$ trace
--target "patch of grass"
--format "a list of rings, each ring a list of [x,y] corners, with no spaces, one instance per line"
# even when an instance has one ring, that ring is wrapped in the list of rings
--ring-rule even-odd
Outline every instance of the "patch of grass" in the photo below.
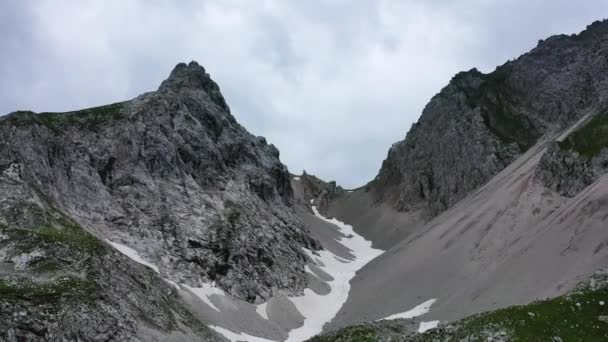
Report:
[[[50,259],[49,259],[41,261],[34,266],[33,271],[37,273],[51,273],[56,272],[62,269],[62,266],[58,261]]]
[[[22,202],[12,208],[11,215],[14,218],[20,214],[29,215],[35,214],[34,225],[25,227],[14,225],[0,227],[0,232],[9,236],[10,239],[16,241],[18,245],[21,249],[30,249],[43,244],[51,245],[64,244],[78,251],[93,254],[99,254],[105,249],[104,244],[94,236],[86,231],[74,221],[61,212],[55,209],[50,209],[46,213],[39,207],[30,203]]]
[[[42,125],[57,133],[61,133],[66,127],[73,126],[83,129],[93,130],[110,121],[121,119],[125,117],[124,108],[124,103],[121,102],[108,105],[90,108],[77,111],[59,113],[57,112],[49,112],[35,113],[31,111],[19,111],[12,114],[7,120],[18,126],[25,126],[35,124]]]
[[[595,116],[586,124],[572,133],[563,141],[559,145],[564,150],[572,150],[576,151],[587,159],[591,159],[599,154],[601,150],[608,147],[608,112],[604,112]]]
[[[538,341],[561,341],[565,342],[608,341],[608,273],[598,272],[587,281],[568,294],[551,299],[537,301],[527,305],[520,305],[474,315],[428,331],[422,334],[406,334],[391,326],[391,321],[376,322],[358,326],[349,327],[310,339],[311,342],[335,342],[350,341],[369,342],[373,341],[446,342],[502,340],[519,342]]]
[[[337,332],[324,335],[316,336],[306,341],[311,342],[372,342],[377,341],[377,337],[376,333],[374,329],[367,326],[362,325],[358,326],[355,326],[342,329]]]
[[[608,289],[593,290],[587,287],[570,294],[552,299],[536,302],[528,305],[516,306],[476,315],[459,322],[457,330],[444,341],[455,341],[468,340],[477,341],[486,340],[488,332],[496,332],[505,331],[510,341],[550,341],[555,337],[559,337],[563,341],[608,341],[608,323],[599,320],[599,316],[608,316]],[[419,341],[430,341],[438,337],[442,337],[443,331],[439,329],[420,336]]]
[[[25,278],[6,280],[0,279],[0,298],[4,301],[27,301],[45,303],[56,301],[63,298],[93,298],[97,290],[97,286],[94,282],[70,276],[64,276],[44,282],[37,283]]]
[[[3,232],[20,243],[20,247],[27,249],[40,245],[40,243],[44,243],[52,245],[63,244],[82,252],[90,252],[94,254],[100,252],[104,245],[96,238],[90,234],[80,229],[73,229],[73,227],[58,226],[51,224],[46,225],[30,228],[22,228],[10,227],[2,229]]]

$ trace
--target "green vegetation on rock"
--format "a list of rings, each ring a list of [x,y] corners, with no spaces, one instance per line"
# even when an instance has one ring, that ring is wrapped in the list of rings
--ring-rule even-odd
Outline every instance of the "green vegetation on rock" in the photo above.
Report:
[[[92,298],[96,292],[97,288],[94,282],[71,276],[62,276],[47,281],[35,282],[27,278],[7,279],[0,279],[0,297],[4,301],[10,301],[23,300],[27,301],[48,303],[50,301],[55,301],[61,299],[77,297],[83,299]]]
[[[67,112],[50,112],[36,113],[29,111],[18,111],[6,118],[17,126],[25,126],[34,124],[38,124],[44,126],[57,133],[61,133],[66,127],[73,126],[84,129],[93,130],[106,123],[111,121],[118,120],[125,117],[124,110],[124,103],[121,102],[108,105],[90,108],[77,111]]]
[[[343,329],[338,332],[334,334],[331,333],[326,335],[322,335],[316,336],[308,340],[310,342],[376,342],[378,337],[374,328],[363,325],[357,325],[359,326],[354,326]]]
[[[524,305],[520,305],[474,315],[455,322],[444,324],[423,334],[414,334],[403,332],[395,337],[393,329],[387,329],[395,324],[390,321],[374,322],[346,328],[310,339],[311,342],[337,342],[348,341],[361,342],[384,341],[439,342],[480,341],[512,341],[516,342],[535,341],[608,341],[608,273],[597,273],[591,279],[565,295]]]
[[[42,212],[42,209],[30,203],[22,202],[18,206],[13,207],[12,216],[24,215],[26,210],[34,219],[35,223],[33,226],[7,226],[9,225],[0,226],[0,232],[7,235],[23,249],[28,249],[45,244],[49,245],[60,244],[64,244],[77,250],[82,252],[93,253],[100,253],[104,248],[103,243],[61,212],[52,208],[46,214]],[[12,222],[18,222],[15,216]]]
[[[508,341],[550,341],[555,338],[562,341],[603,341],[608,340],[608,322],[600,320],[603,316],[608,318],[608,306],[601,303],[608,303],[608,290],[593,290],[587,289],[565,296],[521,306],[516,306],[477,315],[466,319],[460,322],[455,332],[450,334],[446,341],[460,341],[464,339],[475,341],[484,341],[488,338],[499,336],[508,336]],[[445,328],[422,335],[417,341],[433,341],[439,338],[447,337]]]
[[[564,141],[560,143],[560,147],[565,150],[572,150],[576,151],[587,159],[591,159],[600,153],[602,149],[608,147],[608,112],[604,112],[593,117],[590,121],[567,137]]]

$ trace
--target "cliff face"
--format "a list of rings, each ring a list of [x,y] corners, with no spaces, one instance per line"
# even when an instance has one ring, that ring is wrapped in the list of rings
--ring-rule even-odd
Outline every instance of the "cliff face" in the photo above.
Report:
[[[218,337],[196,319],[181,302],[177,291],[163,280],[151,269],[134,262],[85,230],[65,213],[57,208],[55,202],[41,191],[24,164],[16,162],[3,166],[0,176],[0,341],[103,341],[110,340],[149,341],[161,337],[178,340],[202,339],[212,341],[219,341]]]
[[[553,37],[541,42],[530,52],[499,67],[493,73],[483,74],[475,69],[458,74],[426,106],[418,122],[414,124],[404,140],[392,145],[377,177],[367,187],[377,201],[391,203],[398,211],[421,211],[432,217],[452,206],[511,163],[537,141],[543,134],[569,126],[588,113],[596,111],[604,105],[608,89],[608,21],[594,23],[578,35]]]
[[[213,282],[228,293],[251,302],[259,302],[278,292],[299,294],[306,285],[304,266],[308,259],[302,248],[319,249],[319,244],[308,236],[307,230],[293,211],[293,193],[287,168],[280,162],[278,150],[263,138],[251,135],[236,122],[217,86],[201,66],[193,62],[178,65],[157,91],[144,94],[130,101],[68,113],[48,113],[16,112],[0,118],[0,169],[2,190],[0,220],[3,231],[0,241],[0,290],[7,280],[17,287],[37,279],[36,266],[61,260],[60,265],[44,277],[51,278],[69,272],[77,272],[87,286],[104,287],[98,275],[112,273],[119,284],[122,277],[139,277],[138,283],[147,279],[131,272],[128,259],[112,264],[115,253],[101,238],[133,248],[144,260],[157,266],[162,278],[194,287]],[[58,253],[35,249],[39,238],[63,241],[62,222],[78,228],[78,235],[103,250],[104,257],[80,254],[77,244],[61,244]],[[13,282],[8,276],[20,273],[27,280]],[[79,260],[90,260],[91,265],[78,270]],[[91,302],[111,306],[105,299],[96,298]],[[32,245],[26,249],[14,249],[22,242]],[[29,217],[31,209],[37,213],[36,220]],[[71,255],[64,266],[64,253]],[[47,232],[47,226],[59,228]],[[20,185],[14,188],[16,176]],[[17,210],[28,210],[26,215]]]

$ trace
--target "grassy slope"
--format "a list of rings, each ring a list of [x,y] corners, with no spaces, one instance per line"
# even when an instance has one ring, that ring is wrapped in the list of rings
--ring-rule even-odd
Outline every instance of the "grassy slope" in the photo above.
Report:
[[[565,150],[575,150],[587,159],[591,159],[600,153],[601,149],[608,147],[608,112],[606,112],[595,116],[586,124],[567,137],[560,145],[561,148]]]
[[[93,130],[102,125],[110,121],[121,119],[125,117],[124,104],[121,102],[108,105],[90,108],[76,111],[60,113],[50,112],[36,113],[29,111],[17,111],[6,117],[8,120],[18,126],[25,126],[34,124],[38,124],[44,126],[57,133],[61,133],[62,129],[67,126],[75,126],[82,129]]]

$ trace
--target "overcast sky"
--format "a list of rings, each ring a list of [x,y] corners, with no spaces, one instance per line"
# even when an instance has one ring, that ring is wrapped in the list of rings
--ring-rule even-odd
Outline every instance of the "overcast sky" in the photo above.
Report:
[[[485,73],[534,47],[538,40],[553,34],[579,32],[593,21],[608,16],[608,1],[525,0],[509,1],[478,0],[460,1],[434,0],[400,1],[396,0],[272,1],[193,1],[130,0],[68,1],[52,0],[10,1],[0,1],[0,114],[20,109],[39,111],[66,111],[124,100],[156,88],[178,62],[196,60],[203,65],[219,85],[236,119],[253,134],[265,136],[280,149],[282,160],[294,174],[303,169],[348,187],[360,186],[375,176],[391,144],[403,138],[429,99],[443,87],[456,72],[476,67]]]

